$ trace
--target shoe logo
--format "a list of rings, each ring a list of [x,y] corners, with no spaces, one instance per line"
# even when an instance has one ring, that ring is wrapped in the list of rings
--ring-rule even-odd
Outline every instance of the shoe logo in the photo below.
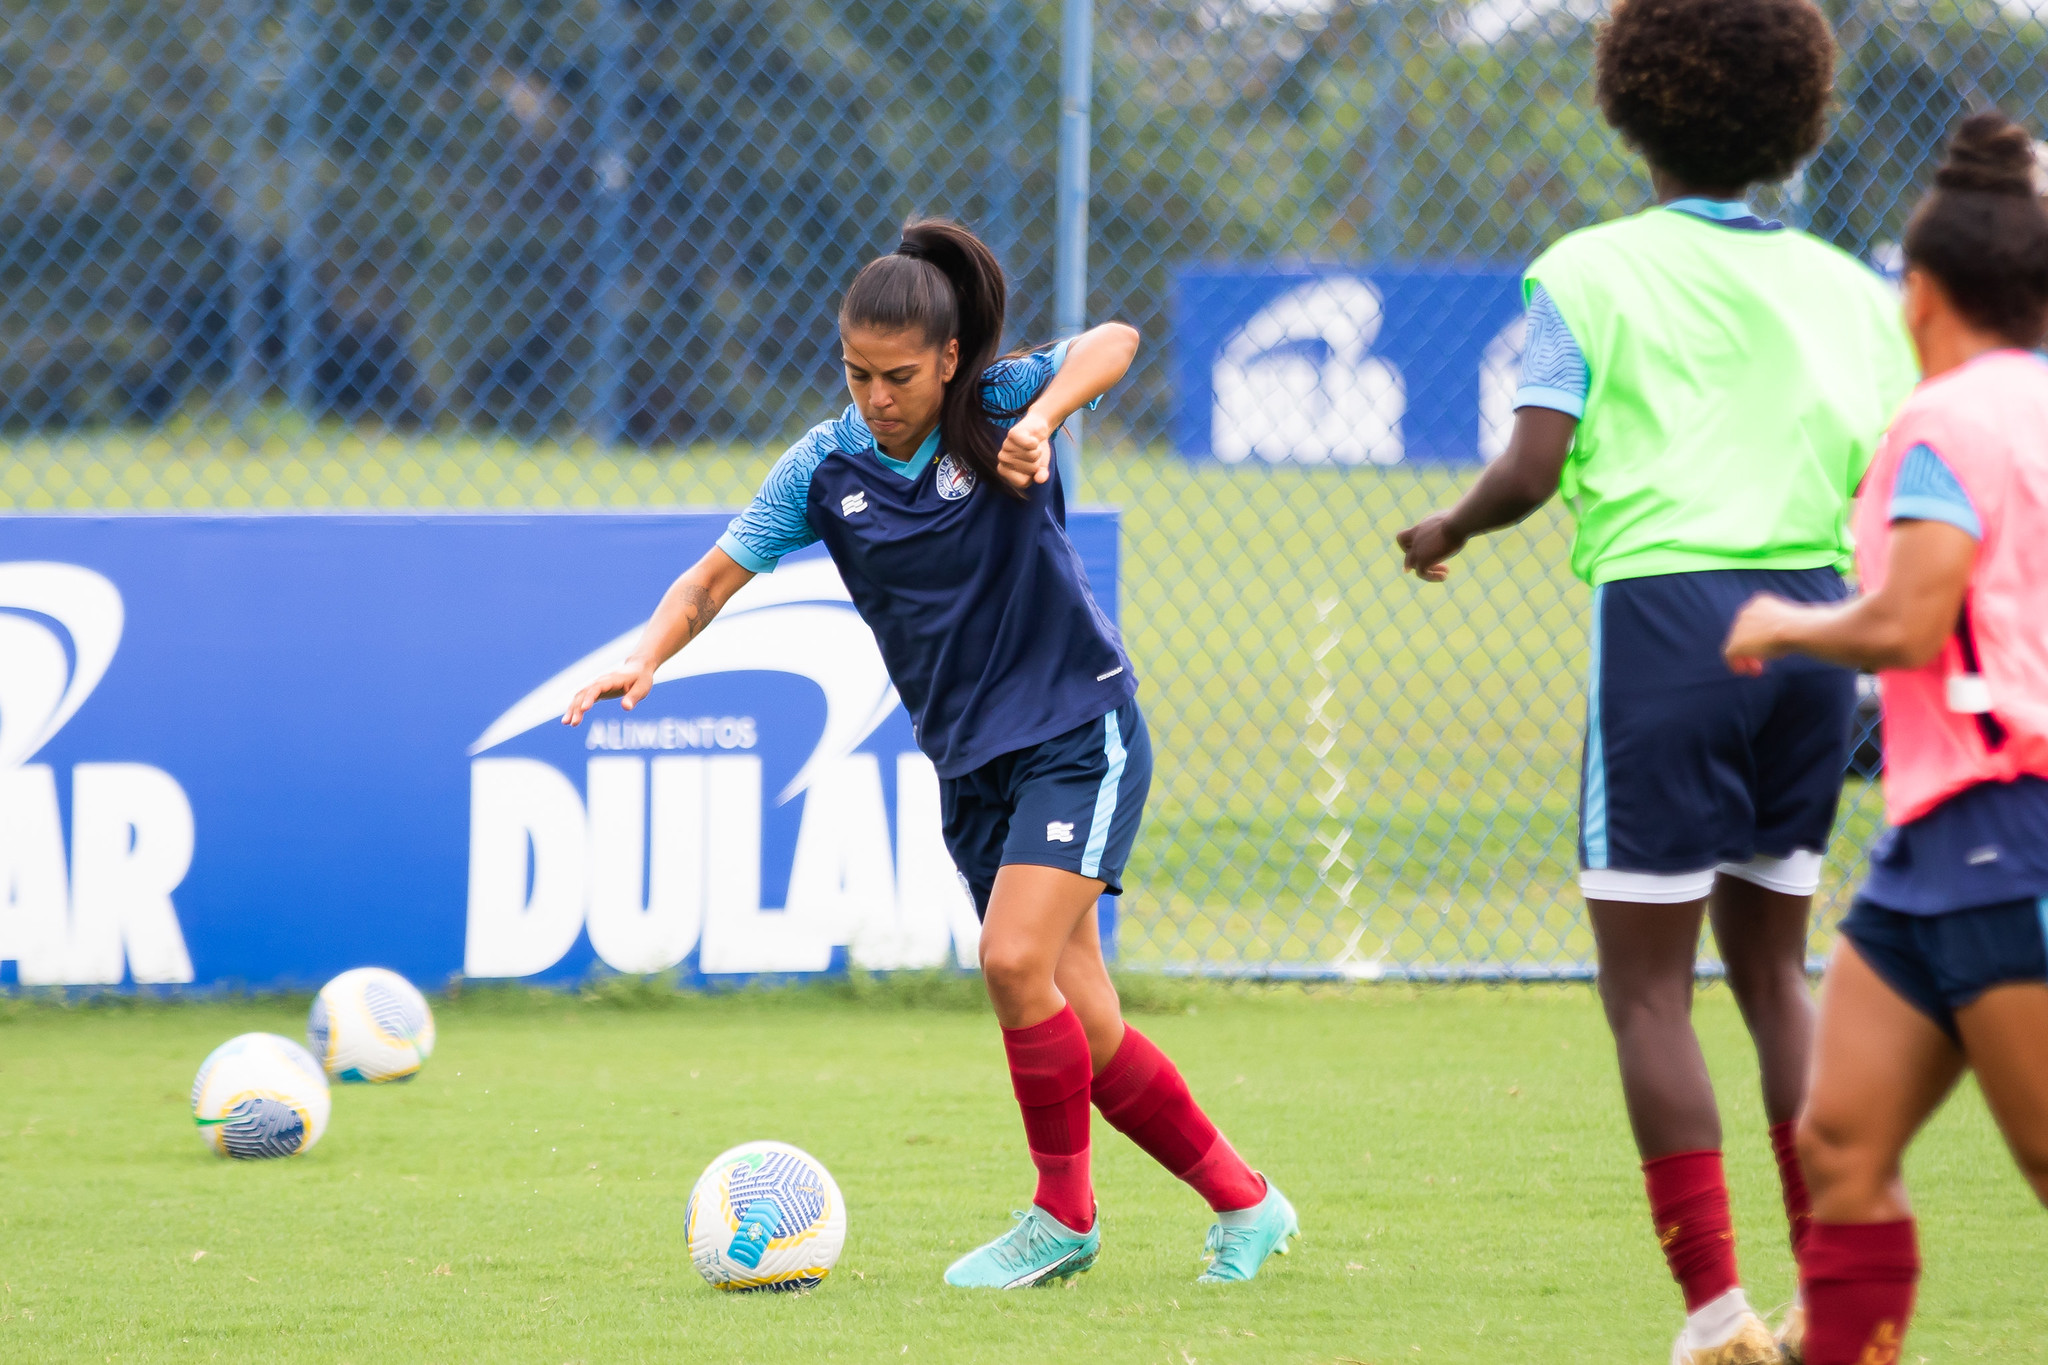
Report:
[[[966,497],[972,492],[975,485],[975,476],[972,471],[962,468],[951,454],[941,456],[935,471],[935,484],[940,497],[945,500],[958,500]]]
[[[868,504],[864,489],[855,491],[841,499],[842,516],[850,517],[867,509]]]
[[[1074,822],[1049,821],[1047,825],[1046,837],[1049,842],[1060,842],[1071,843],[1074,838]]]

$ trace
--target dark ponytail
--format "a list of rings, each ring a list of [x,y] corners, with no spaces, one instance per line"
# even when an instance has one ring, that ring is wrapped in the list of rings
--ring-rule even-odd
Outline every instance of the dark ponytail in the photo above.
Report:
[[[983,375],[998,355],[1005,322],[1007,287],[1001,268],[989,248],[968,227],[940,218],[907,222],[896,252],[869,262],[856,276],[842,303],[839,319],[842,330],[857,327],[886,332],[915,330],[933,347],[958,338],[959,363],[943,397],[938,426],[945,449],[984,483],[1024,497],[997,475],[997,458],[1004,437],[983,404]]]
[[[1994,110],[1971,114],[1956,128],[1934,189],[1913,213],[1904,244],[1907,263],[1938,280],[1959,313],[1973,326],[1998,336],[2017,347],[2033,348],[2048,334],[2048,208],[2041,199],[2034,142],[2026,130]]]

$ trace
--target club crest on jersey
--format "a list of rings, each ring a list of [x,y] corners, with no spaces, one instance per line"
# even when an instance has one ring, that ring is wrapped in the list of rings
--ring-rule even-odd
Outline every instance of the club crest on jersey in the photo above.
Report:
[[[950,453],[941,457],[935,472],[935,481],[938,493],[944,500],[957,500],[969,496],[975,485],[975,474],[959,465]]]

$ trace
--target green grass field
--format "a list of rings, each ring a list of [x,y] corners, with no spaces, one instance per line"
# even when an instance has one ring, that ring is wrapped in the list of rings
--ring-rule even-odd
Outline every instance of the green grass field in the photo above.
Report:
[[[1128,874],[1123,943],[1126,962],[1214,967],[1345,962],[1370,970],[1494,963],[1525,969],[1584,962],[1592,948],[1572,886],[1587,592],[1568,572],[1568,526],[1556,507],[1472,548],[1444,588],[1401,577],[1393,533],[1453,497],[1470,471],[1192,466],[1168,453],[1091,447],[1082,500],[1122,509],[1121,615],[1155,741],[1157,769],[1148,818]],[[753,495],[776,450],[619,452],[584,444],[383,435],[265,415],[249,439],[222,424],[20,441],[0,447],[0,509],[455,508],[737,506]],[[1853,783],[1824,893],[1823,926],[1841,909],[1878,815],[1875,791]]]
[[[909,1006],[904,988],[837,988],[711,999],[654,995],[636,1003],[517,992],[439,1002],[441,1051],[412,1085],[337,1089],[330,1131],[309,1155],[274,1164],[233,1164],[208,1155],[187,1116],[189,1078],[211,1046],[244,1029],[301,1033],[304,1001],[69,1008],[0,1001],[0,1361],[632,1362],[1143,1362],[1149,1365],[1663,1362],[1680,1310],[1650,1234],[1601,1021],[1589,991],[1377,988],[1319,994],[1146,985],[1143,1026],[1171,1051],[1234,1141],[1296,1199],[1306,1231],[1295,1254],[1246,1287],[1194,1287],[1207,1211],[1117,1135],[1103,1135],[1096,1162],[1106,1238],[1101,1264],[1073,1289],[971,1296],[941,1286],[941,1269],[1029,1195],[1029,1175],[993,1022],[961,980],[926,986],[936,1002]],[[2048,1359],[2048,1231],[1967,1086],[1915,1151],[1908,1171],[1922,1205],[1928,1278],[1908,1361]],[[851,1206],[848,1250],[827,1284],[805,1296],[720,1296],[696,1279],[680,1239],[684,1198],[700,1167],[729,1144],[762,1135],[798,1142],[832,1167]],[[1722,1094],[1745,1275],[1760,1304],[1781,1303],[1792,1282],[1750,1061],[1727,993],[1707,990],[1699,1013]]]

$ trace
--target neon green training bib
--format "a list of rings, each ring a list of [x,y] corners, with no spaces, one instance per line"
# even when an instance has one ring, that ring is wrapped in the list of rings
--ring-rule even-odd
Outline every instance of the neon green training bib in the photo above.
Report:
[[[1546,251],[1528,271],[1525,288],[1539,284],[1549,293],[1585,356],[1589,374],[1586,408],[1560,487],[1577,521],[1572,570],[1590,584],[1661,574],[1726,569],[1793,569],[1851,565],[1848,507],[1889,421],[1918,379],[1918,367],[1894,297],[1878,276],[1851,256],[1802,232],[1735,229],[1662,208],[1571,234]]]

